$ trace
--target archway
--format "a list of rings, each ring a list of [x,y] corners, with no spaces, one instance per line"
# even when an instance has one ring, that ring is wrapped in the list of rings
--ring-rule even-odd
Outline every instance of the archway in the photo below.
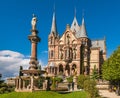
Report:
[[[61,63],[59,66],[59,74],[63,74],[63,65]]]
[[[67,64],[65,67],[65,75],[68,76],[70,75],[70,66]]]
[[[78,74],[77,73],[77,69],[76,64],[73,64],[72,67],[72,75]]]

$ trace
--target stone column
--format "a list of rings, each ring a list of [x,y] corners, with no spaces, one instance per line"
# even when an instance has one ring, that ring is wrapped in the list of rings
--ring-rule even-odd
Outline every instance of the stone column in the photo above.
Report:
[[[23,80],[23,89],[25,89],[25,80]]]
[[[19,87],[19,81],[20,80],[16,79],[16,89],[20,88]]]
[[[52,68],[50,66],[50,74],[52,74]]]
[[[72,66],[68,65],[70,66],[70,75],[72,75]]]
[[[63,64],[63,73],[65,76],[65,66]]]
[[[37,59],[37,44],[40,40],[40,39],[37,34],[39,32],[36,30],[36,26],[37,18],[34,16],[33,16],[31,24],[32,24],[32,31],[31,29],[32,34],[28,36],[28,38],[31,42],[31,54],[30,63],[29,61],[30,67],[28,68],[32,70],[37,69],[38,62]]]
[[[59,73],[59,65],[57,68],[57,76]]]
[[[19,89],[21,89],[21,78],[19,78]]]
[[[35,77],[31,76],[31,90],[35,89],[34,88],[34,78]]]
[[[37,58],[37,47],[36,42],[32,42],[31,49],[31,57],[35,59]]]

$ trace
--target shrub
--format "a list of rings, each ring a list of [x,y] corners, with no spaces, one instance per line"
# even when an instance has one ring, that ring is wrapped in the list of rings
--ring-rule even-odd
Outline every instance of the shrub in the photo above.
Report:
[[[56,88],[56,82],[54,77],[52,80],[51,90],[55,90]]]
[[[73,76],[71,76],[67,78],[67,81],[70,83],[74,82],[73,81]]]
[[[89,94],[89,98],[94,98],[98,97],[98,91],[96,87],[96,82],[93,80],[85,80],[84,83],[84,90],[88,92]]]
[[[89,76],[81,75],[79,75],[77,80],[78,88],[79,88],[83,89],[84,87],[84,81],[89,79]]]

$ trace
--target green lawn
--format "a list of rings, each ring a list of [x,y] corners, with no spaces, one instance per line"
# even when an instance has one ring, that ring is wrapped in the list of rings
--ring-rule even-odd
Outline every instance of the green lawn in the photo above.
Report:
[[[87,93],[83,91],[79,92],[75,92],[64,94],[60,94],[56,92],[48,91],[42,91],[38,92],[30,93],[26,92],[28,93],[23,92],[25,93],[15,92],[4,94],[0,94],[0,98],[86,98],[87,94]]]

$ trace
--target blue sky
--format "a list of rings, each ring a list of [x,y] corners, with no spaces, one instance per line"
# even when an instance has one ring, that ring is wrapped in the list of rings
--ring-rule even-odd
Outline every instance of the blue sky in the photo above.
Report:
[[[30,43],[28,39],[28,35],[32,33],[30,32],[31,26],[31,22],[33,12],[37,17],[38,19],[37,28],[39,31],[39,37],[41,38],[41,42],[38,45],[38,59],[42,62],[43,66],[47,64],[47,60],[48,54],[47,55],[48,45],[48,35],[51,29],[52,15],[53,15],[54,5],[55,5],[56,18],[57,24],[57,28],[60,35],[62,35],[65,30],[66,26],[66,24],[70,24],[71,26],[74,16],[74,11],[76,7],[76,16],[79,23],[80,24],[81,24],[83,9],[84,11],[84,15],[86,26],[88,37],[91,39],[100,39],[104,38],[104,35],[106,37],[107,51],[107,56],[108,58],[111,54],[120,44],[119,35],[120,37],[120,1],[118,0],[1,0],[0,5],[0,51],[8,50],[14,52],[20,53],[20,54],[24,55],[24,59],[25,58],[30,56],[30,47],[31,49]],[[0,66],[2,67],[3,62]]]

